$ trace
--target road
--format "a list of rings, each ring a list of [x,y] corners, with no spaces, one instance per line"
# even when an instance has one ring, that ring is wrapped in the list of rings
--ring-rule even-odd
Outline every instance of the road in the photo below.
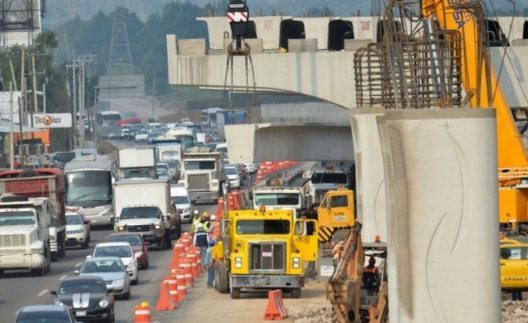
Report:
[[[11,271],[0,277],[0,323],[13,322],[15,312],[23,306],[34,304],[48,304],[53,300],[48,291],[57,289],[60,282],[69,276],[73,275],[73,271],[80,267],[86,256],[90,254],[97,243],[106,241],[108,236],[113,231],[106,229],[92,231],[92,241],[89,249],[69,248],[66,257],[52,264],[51,272],[45,277],[33,276],[29,273],[24,271]],[[162,278],[168,271],[172,251],[160,251],[154,246],[149,249],[149,257],[150,265],[149,269],[140,271],[140,280],[138,285],[132,287],[132,294],[130,300],[117,300],[116,305],[116,322],[124,323],[133,321],[132,308],[141,301],[145,300],[155,305],[159,295],[159,284]],[[216,205],[200,205],[196,207],[201,211],[216,212]],[[186,231],[190,229],[190,224],[185,224],[182,229]]]

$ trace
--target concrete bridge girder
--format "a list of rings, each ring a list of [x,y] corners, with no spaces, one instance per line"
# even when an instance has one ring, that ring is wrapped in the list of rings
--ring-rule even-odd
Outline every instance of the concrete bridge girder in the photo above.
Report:
[[[352,160],[353,144],[351,140],[351,132],[349,126],[342,126],[319,124],[293,125],[275,124],[247,124],[226,126],[225,130],[228,147],[230,162],[240,163],[279,160],[332,161],[343,161]]]

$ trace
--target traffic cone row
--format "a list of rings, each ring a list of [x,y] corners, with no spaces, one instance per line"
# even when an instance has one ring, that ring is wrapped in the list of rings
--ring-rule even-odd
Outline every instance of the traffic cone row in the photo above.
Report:
[[[299,162],[289,161],[268,161],[266,162],[261,162],[259,168],[257,172],[256,182],[258,183],[265,180],[270,174],[290,168],[297,165],[298,163]]]
[[[189,289],[194,286],[194,280],[200,276],[201,268],[200,250],[192,246],[192,240],[190,232],[186,232],[176,242],[172,251],[172,258],[170,264],[170,274],[165,276],[160,286],[160,294],[158,303],[155,310],[162,311],[170,311],[175,309],[177,304],[183,301]]]

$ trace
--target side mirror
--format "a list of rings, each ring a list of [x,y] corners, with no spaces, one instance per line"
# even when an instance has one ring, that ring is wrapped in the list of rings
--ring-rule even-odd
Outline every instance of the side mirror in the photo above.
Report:
[[[78,275],[80,274],[80,270],[75,270],[74,269],[73,274]]]
[[[51,290],[50,293],[50,295],[57,296],[57,291]]]

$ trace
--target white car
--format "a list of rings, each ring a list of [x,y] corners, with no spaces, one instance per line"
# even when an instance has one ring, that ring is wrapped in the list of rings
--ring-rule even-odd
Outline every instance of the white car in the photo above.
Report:
[[[144,130],[141,130],[143,131],[137,133],[135,136],[135,141],[138,142],[143,142],[148,140],[149,136],[149,135],[148,131]]]
[[[190,223],[192,219],[191,214],[191,204],[187,189],[182,185],[172,185],[171,188],[171,199],[172,203],[177,209],[180,215],[181,221],[187,221]]]
[[[120,258],[126,267],[127,272],[130,278],[133,285],[137,285],[139,278],[138,264],[130,243],[126,242],[108,242],[106,243],[98,243],[95,247],[93,254],[93,258],[104,257],[116,257]]]
[[[241,184],[241,178],[238,171],[236,167],[228,166],[226,166],[224,170],[230,186],[232,188],[240,188]]]
[[[252,174],[256,173],[258,170],[258,163],[245,163],[245,169],[247,173]]]
[[[88,248],[90,241],[90,221],[86,219],[84,215],[78,213],[73,211],[66,211],[66,241],[67,245],[80,245],[84,249]]]

